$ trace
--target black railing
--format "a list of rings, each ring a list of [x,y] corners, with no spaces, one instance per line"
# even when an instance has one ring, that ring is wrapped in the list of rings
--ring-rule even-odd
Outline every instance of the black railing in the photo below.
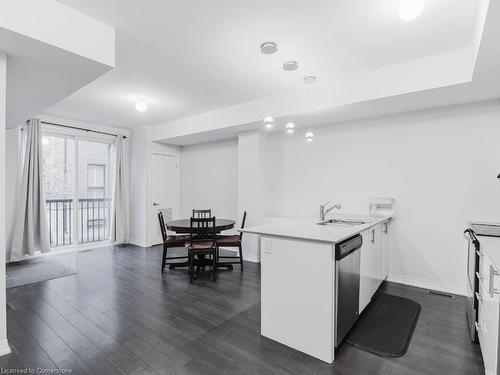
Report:
[[[64,246],[72,244],[73,239],[72,222],[73,199],[48,199],[46,202],[48,221],[49,233],[50,247],[55,247]]]
[[[84,198],[78,200],[78,205],[77,220],[79,228],[79,233],[78,244],[90,243],[106,240],[110,237],[110,219],[111,198]],[[50,247],[57,247],[66,246],[74,244],[74,230],[76,230],[73,220],[73,199],[47,199],[46,204],[49,232]]]
[[[85,199],[79,199],[80,236],[79,241],[80,244],[89,243],[106,240],[109,238],[110,232],[109,233],[110,225],[110,214],[111,198],[87,198]]]

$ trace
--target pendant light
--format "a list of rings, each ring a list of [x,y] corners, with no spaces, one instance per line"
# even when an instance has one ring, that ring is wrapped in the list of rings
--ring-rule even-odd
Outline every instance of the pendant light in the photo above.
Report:
[[[290,93],[292,90],[291,75],[293,71],[297,70],[298,66],[298,65],[297,61],[287,61],[283,64],[283,68],[287,73],[288,71],[289,79],[289,85]],[[295,130],[295,125],[291,118],[290,118],[285,127],[287,134],[293,134]]]
[[[309,123],[308,130],[305,136],[306,141],[310,143],[312,142],[314,138],[314,134],[311,130],[311,125],[310,127],[311,119],[311,85],[315,83],[317,79],[315,76],[308,76],[303,78],[303,82],[306,86],[307,84],[308,92],[308,115]]]
[[[272,42],[265,42],[260,45],[260,49],[262,54],[267,55],[267,92],[268,98],[270,95],[270,59],[271,55],[277,52],[277,47],[276,43]],[[265,128],[269,130],[273,128],[275,120],[272,116],[268,114],[263,120],[263,125],[264,123]],[[269,108],[268,111],[269,113]]]

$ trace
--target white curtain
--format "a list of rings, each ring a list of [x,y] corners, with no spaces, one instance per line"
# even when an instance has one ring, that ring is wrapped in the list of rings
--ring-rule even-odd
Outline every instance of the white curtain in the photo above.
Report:
[[[25,130],[27,132],[25,146],[24,160],[21,179],[18,194],[18,200],[16,210],[16,217],[10,261],[18,261],[24,259],[28,256],[34,255],[35,251],[50,252],[45,204],[43,182],[41,136],[41,123],[39,119],[31,119],[28,123]]]
[[[129,219],[128,180],[126,164],[125,147],[123,139],[121,135],[118,135],[114,143],[115,153],[114,191],[113,196],[112,225],[112,235],[111,239],[117,244],[129,243]]]

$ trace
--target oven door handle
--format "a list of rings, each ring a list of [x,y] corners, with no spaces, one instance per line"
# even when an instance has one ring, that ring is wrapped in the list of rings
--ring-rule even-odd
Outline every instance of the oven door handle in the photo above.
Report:
[[[463,234],[464,238],[469,242],[479,243],[478,242],[477,238],[474,233],[471,229],[466,229]]]

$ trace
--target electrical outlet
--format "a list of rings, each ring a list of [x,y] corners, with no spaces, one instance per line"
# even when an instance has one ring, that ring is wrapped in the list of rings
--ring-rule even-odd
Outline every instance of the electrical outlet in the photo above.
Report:
[[[264,254],[272,254],[272,243],[271,239],[265,238],[263,238],[261,242],[263,253]]]

